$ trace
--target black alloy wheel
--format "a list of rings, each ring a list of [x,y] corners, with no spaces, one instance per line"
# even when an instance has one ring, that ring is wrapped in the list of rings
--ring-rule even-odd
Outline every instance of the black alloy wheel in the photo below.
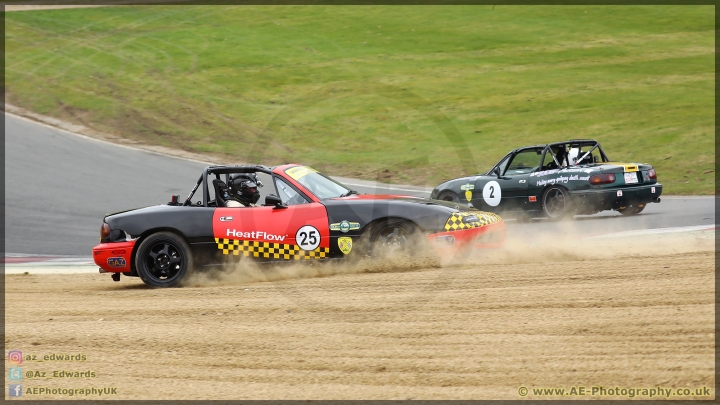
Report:
[[[559,220],[565,217],[570,213],[571,209],[570,195],[564,188],[557,186],[552,186],[544,192],[542,201],[545,214],[551,221]]]
[[[136,256],[136,266],[138,274],[145,284],[155,288],[175,287],[179,285],[192,267],[192,260],[189,247],[183,239],[174,233],[166,232],[160,232],[147,237],[138,248]]]
[[[415,246],[417,237],[414,225],[406,221],[398,220],[389,220],[375,224],[370,234],[370,253],[373,255],[379,255],[388,254],[396,252],[404,252],[411,251]]]

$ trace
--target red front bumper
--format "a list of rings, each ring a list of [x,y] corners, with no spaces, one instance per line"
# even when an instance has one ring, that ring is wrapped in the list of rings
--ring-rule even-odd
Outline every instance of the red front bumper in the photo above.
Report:
[[[492,224],[464,230],[456,230],[426,235],[429,241],[440,256],[454,255],[455,253],[471,244],[473,249],[497,248],[504,245],[506,233],[506,227],[504,222],[500,221]]]
[[[131,259],[135,241],[129,241],[125,242],[101,243],[93,248],[93,257],[96,264],[102,269],[108,272],[117,273],[125,273],[131,271]]]

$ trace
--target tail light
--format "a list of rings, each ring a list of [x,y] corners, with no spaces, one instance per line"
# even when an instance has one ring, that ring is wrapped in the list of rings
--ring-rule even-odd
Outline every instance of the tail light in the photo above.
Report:
[[[657,179],[657,175],[654,169],[649,169],[648,171],[648,175],[650,179]]]
[[[101,227],[101,233],[100,231],[101,240],[109,237],[111,231],[110,227],[107,223],[103,223]]]
[[[607,184],[614,183],[617,177],[613,174],[601,174],[599,175],[594,175],[589,178],[590,184],[594,185]]]

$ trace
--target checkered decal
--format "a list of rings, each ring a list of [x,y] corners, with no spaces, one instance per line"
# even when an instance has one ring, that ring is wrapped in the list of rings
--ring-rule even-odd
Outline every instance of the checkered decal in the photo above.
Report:
[[[238,256],[241,252],[245,256],[252,256],[258,258],[269,258],[289,260],[298,260],[303,259],[308,260],[312,258],[317,259],[327,258],[329,252],[329,248],[319,247],[312,251],[306,251],[301,249],[296,245],[283,244],[243,240],[237,240],[214,238],[219,248],[224,255],[233,255]]]
[[[476,211],[464,211],[462,212],[453,213],[446,223],[445,228],[446,231],[469,229],[483,226],[502,221],[498,215],[491,213]],[[481,220],[475,222],[463,223],[462,220],[464,216],[475,215]]]

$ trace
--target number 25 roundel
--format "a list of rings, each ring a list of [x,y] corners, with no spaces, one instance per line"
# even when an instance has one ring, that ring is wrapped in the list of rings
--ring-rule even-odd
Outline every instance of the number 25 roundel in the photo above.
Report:
[[[320,232],[314,226],[308,225],[303,226],[297,231],[295,239],[297,244],[301,249],[306,250],[315,250],[320,244],[321,239]]]

